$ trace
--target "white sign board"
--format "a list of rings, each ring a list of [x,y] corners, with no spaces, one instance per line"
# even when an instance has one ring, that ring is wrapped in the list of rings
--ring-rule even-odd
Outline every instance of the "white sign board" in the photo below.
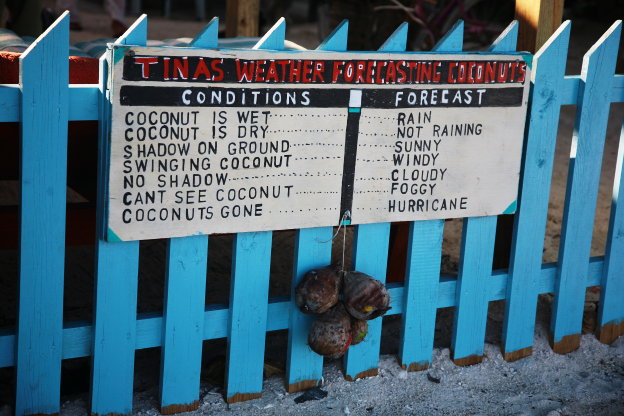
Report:
[[[112,53],[110,168],[108,186],[108,239],[116,241],[338,225],[344,217],[352,224],[493,215],[515,211],[530,74],[523,54],[447,54],[227,51],[178,48],[115,46]]]

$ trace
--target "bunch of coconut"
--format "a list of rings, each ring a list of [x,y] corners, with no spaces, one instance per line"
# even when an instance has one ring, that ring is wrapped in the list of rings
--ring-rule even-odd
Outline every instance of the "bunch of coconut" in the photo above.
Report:
[[[349,346],[358,344],[364,340],[368,330],[367,321],[383,315],[389,310],[390,296],[384,284],[368,275],[357,271],[342,272],[339,266],[330,265],[325,267],[307,272],[296,288],[295,295],[295,303],[304,314],[317,314],[317,319],[312,323],[308,337],[308,344],[314,352],[329,358],[339,358],[345,353]]]

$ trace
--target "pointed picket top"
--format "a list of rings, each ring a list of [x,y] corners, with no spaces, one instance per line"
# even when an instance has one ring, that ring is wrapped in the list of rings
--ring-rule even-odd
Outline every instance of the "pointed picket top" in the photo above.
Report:
[[[267,49],[280,50],[284,49],[285,31],[285,27],[286,25],[285,20],[283,17],[278,20],[264,36],[254,45],[252,49]]]
[[[348,30],[349,22],[347,19],[344,19],[330,34],[317,48],[317,50],[334,51],[346,51],[347,49]]]
[[[557,62],[561,60],[565,63],[570,39],[571,24],[570,20],[566,20],[559,27],[534,55],[532,64],[535,69],[540,59],[544,59],[547,61],[553,61]],[[531,72],[532,82],[534,82],[536,72],[535,70]],[[560,53],[564,55],[563,57],[559,57]]]
[[[147,14],[143,14],[138,17],[132,25],[127,29],[125,33],[114,42],[115,44],[130,45],[145,45],[147,38]]]
[[[432,51],[462,51],[463,47],[464,24],[463,20],[458,20],[454,25],[440,40],[433,48]]]
[[[517,47],[518,31],[518,22],[514,19],[507,27],[498,37],[492,44],[488,51],[495,52],[505,52],[516,51]]]
[[[219,18],[214,16],[210,21],[198,35],[190,42],[189,46],[194,47],[199,47],[203,48],[214,49],[218,47],[218,36]]]
[[[34,50],[41,48],[45,48],[45,46],[41,47],[39,46],[51,42],[63,41],[67,44],[69,44],[69,12],[65,11],[50,25],[46,31],[45,31],[31,43],[27,49],[20,55],[20,61],[24,61],[28,59],[28,56],[32,54]]]
[[[386,52],[400,52],[406,50],[407,42],[408,30],[409,26],[407,22],[402,22],[398,27],[383,44],[378,50]]]
[[[584,55],[581,73],[581,78],[586,79],[590,69],[590,65],[606,65],[606,63],[601,61],[605,60],[609,61],[611,60],[615,61],[621,36],[621,32],[622,20],[617,20]]]

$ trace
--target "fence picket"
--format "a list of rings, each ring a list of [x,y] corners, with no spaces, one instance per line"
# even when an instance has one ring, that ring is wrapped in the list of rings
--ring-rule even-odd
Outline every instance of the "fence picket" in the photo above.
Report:
[[[296,233],[296,239],[293,278],[291,285],[291,297],[290,301],[288,351],[286,365],[286,388],[289,393],[295,392],[316,386],[321,383],[323,366],[323,357],[312,351],[307,344],[307,339],[310,326],[314,319],[313,316],[303,314],[295,304],[295,288],[308,270],[327,265],[331,262],[331,254],[333,227],[320,227],[308,229],[299,229]],[[336,51],[345,51],[347,46],[348,21],[344,19],[334,30],[319,46],[317,50]]]
[[[272,232],[256,232],[254,233],[240,233],[236,235],[234,244],[233,265],[230,293],[230,304],[228,328],[227,364],[225,396],[228,403],[232,403],[261,397],[264,362],[264,354],[267,323],[268,294],[270,269]],[[283,49],[285,37],[285,21],[282,17],[255,45],[253,49]]]
[[[620,335],[624,335],[624,294],[624,255],[624,214],[623,201],[619,198],[624,197],[624,173],[623,169],[624,159],[624,124],[623,122],[620,137],[615,175],[611,213],[604,264],[604,271],[601,282],[601,297],[599,305],[599,333],[598,337],[601,342],[610,344],[617,339]]]
[[[433,350],[436,316],[438,304],[438,293],[444,220],[416,221],[410,224],[406,274],[403,292],[402,332],[399,347],[399,361],[403,368],[409,371],[417,371],[426,369],[430,365]]]
[[[119,242],[105,241],[103,223],[107,207],[105,194],[107,185],[108,145],[110,106],[106,92],[108,73],[108,64],[104,56],[100,60],[100,85],[101,93],[99,139],[98,188],[98,237],[96,243],[95,292],[91,398],[91,412],[103,415],[114,413],[119,414],[130,414],[132,410],[136,329],[139,241]],[[146,43],[147,31],[147,18],[143,14],[116,43],[141,45]]]
[[[588,267],[604,144],[610,104],[611,90],[621,31],[621,21],[617,21],[587,53],[584,58],[581,76],[582,82],[579,93],[583,95],[578,105],[575,133],[573,139],[562,225],[561,238],[558,263],[560,267],[556,283],[551,324],[551,345],[556,353],[566,353],[579,348]]]
[[[16,343],[16,415],[59,413],[60,401],[61,358],[63,346],[62,337],[65,242],[65,219],[67,160],[68,84],[69,75],[68,60],[69,16],[66,12],[44,33],[36,40],[20,58],[21,110],[21,157],[20,172],[21,182],[20,205],[20,239],[18,325]]]
[[[563,98],[562,91],[570,32],[570,21],[563,23],[536,55],[533,60],[533,91],[526,137],[518,204],[515,220],[506,297],[505,314],[503,325],[503,352],[505,360],[513,361],[531,354],[533,343],[540,270],[542,265],[542,256],[555,148],[560,110]]]
[[[208,245],[208,236],[201,235],[182,238],[173,238],[168,241],[166,287],[163,318],[163,335],[161,355],[161,374],[160,389],[161,413],[170,414],[195,410],[199,404],[199,389],[202,355]],[[218,43],[218,18],[214,18],[192,42],[193,47],[216,48]]]

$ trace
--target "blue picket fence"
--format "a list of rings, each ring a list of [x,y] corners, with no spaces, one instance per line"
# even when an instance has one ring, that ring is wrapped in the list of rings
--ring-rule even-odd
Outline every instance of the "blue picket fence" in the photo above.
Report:
[[[104,58],[100,59],[100,85],[68,85],[69,18],[66,13],[20,57],[20,84],[0,86],[0,122],[21,122],[21,168],[18,328],[0,332],[0,367],[16,367],[16,415],[59,412],[61,360],[92,356],[90,411],[99,414],[131,414],[135,355],[137,349],[161,347],[161,411],[169,413],[196,408],[198,401],[203,340],[228,337],[225,395],[228,402],[253,398],[261,395],[266,331],[289,329],[285,382],[291,392],[319,384],[322,378],[323,358],[311,351],[306,343],[310,317],[299,312],[291,299],[268,299],[272,232],[240,233],[235,236],[229,307],[205,304],[208,236],[169,239],[167,250],[165,307],[161,316],[137,314],[137,295],[139,242],[96,242],[95,274],[96,286],[94,323],[63,322],[63,309],[68,120],[100,120],[98,228],[100,237],[107,152],[106,140],[109,109],[106,99],[107,66]],[[585,56],[581,75],[564,76],[571,25],[566,21],[533,58],[532,95],[513,238],[511,263],[508,270],[491,270],[497,217],[465,218],[458,278],[439,275],[444,220],[411,222],[405,283],[390,285],[392,313],[402,315],[399,361],[410,370],[426,369],[432,358],[436,308],[455,307],[452,358],[459,365],[478,363],[483,355],[488,301],[506,299],[502,350],[506,360],[514,360],[531,354],[538,294],[555,293],[551,326],[552,345],[555,351],[565,353],[579,347],[586,287],[601,286],[599,313],[600,340],[610,343],[624,332],[624,209],[618,205],[618,196],[623,187],[624,132],[620,142],[606,255],[590,258],[590,248],[609,106],[613,102],[624,102],[624,76],[614,74],[622,22],[615,23]],[[578,110],[568,180],[558,263],[541,264],[560,106],[576,104]],[[355,226],[354,268],[381,279],[386,276],[390,223]],[[330,263],[331,245],[319,243],[332,238],[332,227],[297,230],[292,287],[307,270]],[[366,341],[350,349],[344,359],[345,378],[351,379],[376,374],[379,359],[382,319],[372,320]],[[255,49],[284,49],[285,25],[282,19],[256,44]],[[348,25],[344,21],[317,49],[329,51],[346,51]],[[459,22],[436,46],[435,51],[462,51],[463,23]],[[514,21],[489,49],[496,52],[515,51],[518,28]],[[145,45],[147,18],[143,15],[117,43]],[[216,48],[218,24],[215,19],[191,42],[193,47]],[[406,50],[407,25],[403,23],[379,50],[391,52]]]

